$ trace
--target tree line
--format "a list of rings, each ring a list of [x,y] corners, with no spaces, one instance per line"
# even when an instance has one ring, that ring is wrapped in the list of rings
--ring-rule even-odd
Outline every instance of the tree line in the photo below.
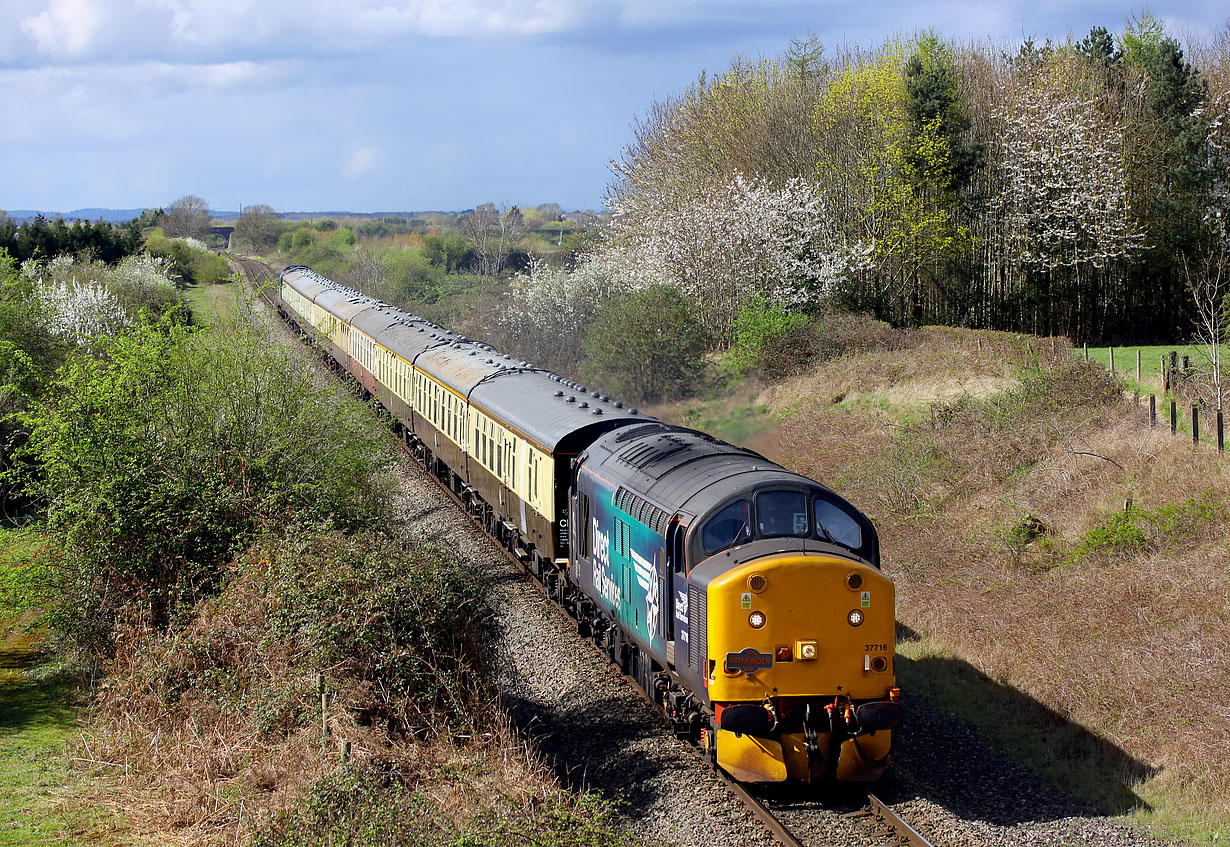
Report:
[[[62,218],[50,220],[39,214],[33,220],[20,224],[10,219],[0,220],[0,250],[19,263],[32,259],[48,259],[65,254],[86,256],[111,264],[141,251],[144,243],[140,218],[118,227],[103,221],[90,222],[78,221],[68,225]]]
[[[831,56],[815,38],[794,41],[780,58],[735,61],[727,70],[651,107],[635,126],[634,139],[617,163],[607,202],[615,215],[602,249],[620,255],[633,285],[670,282],[703,307],[718,338],[728,340],[740,306],[757,297],[792,308],[810,309],[826,298],[897,324],[939,323],[1070,336],[1074,341],[1170,339],[1191,331],[1190,268],[1226,252],[1230,203],[1230,36],[1225,29],[1209,44],[1183,46],[1147,11],[1115,35],[1100,27],[1080,41],[1025,43],[1014,49],[946,41],[933,33],[868,48],[844,47]]]

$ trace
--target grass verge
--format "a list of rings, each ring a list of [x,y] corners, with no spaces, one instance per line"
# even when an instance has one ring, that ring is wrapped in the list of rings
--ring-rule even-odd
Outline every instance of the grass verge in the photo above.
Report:
[[[29,579],[43,540],[30,531],[0,530],[0,774],[5,787],[0,793],[0,845],[63,844],[107,845],[129,843],[122,820],[103,807],[91,804],[86,798],[92,787],[88,774],[75,767],[70,754],[80,737],[80,704],[72,676],[57,668],[38,648],[42,633]]]

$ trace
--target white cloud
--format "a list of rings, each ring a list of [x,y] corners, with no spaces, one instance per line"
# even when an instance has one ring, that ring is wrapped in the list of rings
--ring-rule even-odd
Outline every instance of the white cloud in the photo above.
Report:
[[[59,56],[74,56],[85,52],[91,45],[101,22],[103,11],[95,0],[50,0],[48,8],[39,14],[24,18],[20,23],[20,29],[33,39],[39,52],[46,55]]]
[[[347,159],[342,169],[343,175],[353,178],[362,177],[374,171],[380,163],[380,153],[376,148],[364,146],[353,150]]]
[[[343,52],[364,47],[375,47],[408,37],[527,36],[677,23],[684,20],[726,19],[733,15],[755,17],[755,9],[731,0],[684,3],[682,10],[659,0],[382,0],[72,0],[7,0],[0,12],[0,33],[10,28],[21,34],[16,38],[0,36],[0,54],[14,54],[13,59],[73,62],[108,61],[122,55],[137,60],[177,61],[186,57],[190,62],[227,58],[255,49],[263,56]]]

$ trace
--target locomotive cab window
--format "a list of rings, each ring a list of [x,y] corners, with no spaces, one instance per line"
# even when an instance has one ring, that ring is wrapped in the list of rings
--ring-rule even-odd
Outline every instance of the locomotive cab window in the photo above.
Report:
[[[735,544],[751,540],[750,507],[748,501],[740,500],[725,507],[708,521],[702,531],[702,543],[707,554],[713,554]]]
[[[804,537],[808,535],[807,497],[802,493],[791,491],[770,491],[760,493],[756,499],[757,523],[758,535],[762,537],[776,537],[787,536]]]
[[[843,509],[835,504],[823,499],[816,499],[814,509],[817,531],[821,538],[830,539],[840,545],[856,550],[862,547],[863,541],[862,529],[857,521]]]

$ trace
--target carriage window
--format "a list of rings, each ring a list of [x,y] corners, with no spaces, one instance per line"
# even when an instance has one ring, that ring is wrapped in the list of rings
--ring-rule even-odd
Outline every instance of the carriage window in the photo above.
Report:
[[[702,532],[702,542],[707,554],[712,554],[740,542],[749,540],[751,536],[750,521],[750,510],[748,502],[741,500],[727,506],[707,522]]]
[[[806,536],[808,531],[807,499],[803,493],[788,491],[771,491],[760,493],[756,499],[758,534],[764,537],[787,536]]]
[[[823,538],[827,536],[840,545],[856,550],[863,545],[862,529],[856,520],[848,513],[837,505],[819,498],[815,503],[815,516],[819,535]]]

